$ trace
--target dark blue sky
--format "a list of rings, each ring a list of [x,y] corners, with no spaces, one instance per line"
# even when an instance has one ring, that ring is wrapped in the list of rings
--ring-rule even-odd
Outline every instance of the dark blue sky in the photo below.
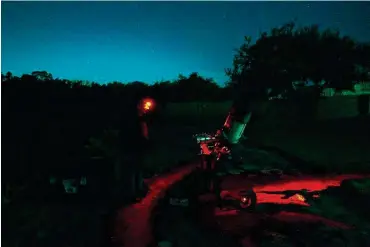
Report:
[[[82,2],[65,2],[2,2],[2,33],[1,68],[2,72],[10,71],[17,75],[38,70],[46,70],[59,78],[89,80],[103,83],[113,81],[129,82],[137,80],[150,83],[163,79],[174,79],[179,73],[188,74],[195,71],[206,77],[213,77],[220,85],[227,79],[224,73],[224,68],[232,66],[233,50],[242,44],[244,34],[256,38],[260,31],[267,31],[271,28],[297,18],[299,24],[319,24],[323,27],[333,27],[361,41],[370,41],[370,2]]]

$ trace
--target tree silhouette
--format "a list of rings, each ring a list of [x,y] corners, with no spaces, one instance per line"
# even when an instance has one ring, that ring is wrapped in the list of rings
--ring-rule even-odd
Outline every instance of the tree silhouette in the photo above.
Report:
[[[45,71],[35,71],[31,73],[31,77],[32,76],[39,80],[45,81],[49,81],[53,79],[52,75],[49,73]]]
[[[41,178],[47,179],[48,175],[53,174],[60,177],[71,176],[93,157],[98,155],[112,163],[112,169],[118,171],[121,165],[123,171],[128,171],[126,167],[131,156],[136,157],[143,156],[142,150],[143,142],[138,136],[140,131],[137,117],[136,106],[138,101],[143,97],[154,97],[159,105],[155,109],[159,109],[167,102],[176,101],[190,101],[215,100],[221,93],[222,89],[210,79],[206,79],[195,73],[187,77],[183,76],[172,82],[168,81],[157,83],[151,86],[139,81],[126,84],[115,82],[102,85],[79,80],[75,81],[56,79],[49,73],[45,71],[36,71],[19,77],[9,72],[2,75],[2,98],[3,132],[3,185],[13,187],[21,187],[24,182]],[[93,151],[85,146],[95,147]],[[138,154],[135,150],[141,150]]]
[[[292,82],[299,81],[311,81],[319,88],[324,81],[326,86],[328,86],[339,89],[352,89],[354,82],[364,79],[364,73],[358,73],[357,67],[366,68],[368,71],[369,65],[368,59],[364,54],[369,48],[368,44],[360,44],[356,42],[348,36],[341,36],[339,32],[328,29],[320,31],[318,25],[314,25],[301,27],[297,27],[293,21],[277,28],[273,28],[269,33],[262,33],[257,41],[252,45],[250,37],[245,37],[245,41],[237,51],[233,61],[233,67],[225,70],[230,79],[229,87],[245,88],[251,91],[264,93],[268,87],[279,93],[286,90],[292,90]]]
[[[173,86],[173,92],[177,95],[171,101],[204,101],[202,100],[210,101],[218,98],[220,94],[220,88],[213,80],[209,78],[205,78],[201,76],[198,73],[194,72],[187,77],[180,74],[177,80],[174,81]]]

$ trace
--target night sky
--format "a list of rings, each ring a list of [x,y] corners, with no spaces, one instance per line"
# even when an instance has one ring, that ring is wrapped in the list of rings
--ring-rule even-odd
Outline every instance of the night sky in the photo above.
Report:
[[[3,73],[9,71],[19,75],[37,70],[45,70],[60,78],[88,80],[103,83],[114,81],[128,82],[137,80],[149,83],[164,79],[172,80],[180,73],[187,75],[192,72],[199,72],[202,76],[214,78],[217,83],[222,84],[227,80],[223,69],[231,66],[234,52],[232,51],[242,44],[245,34],[256,38],[261,31],[267,31],[274,27],[295,19],[300,24],[318,24],[324,27],[336,27],[343,33],[361,41],[370,41],[370,2],[84,2],[80,2],[2,2],[1,69]]]

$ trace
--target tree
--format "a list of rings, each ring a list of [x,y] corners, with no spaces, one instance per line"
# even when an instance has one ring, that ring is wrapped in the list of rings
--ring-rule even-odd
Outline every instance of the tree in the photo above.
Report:
[[[232,68],[226,69],[226,74],[230,77],[229,87],[264,93],[269,88],[278,93],[288,90],[292,92],[292,82],[297,81],[311,81],[318,89],[323,81],[331,87],[340,89],[353,88],[353,82],[361,78],[356,71],[356,66],[360,66],[369,68],[368,60],[362,54],[368,49],[368,45],[360,45],[348,36],[341,36],[339,32],[328,29],[320,31],[318,25],[314,25],[301,27],[296,27],[295,23],[291,22],[271,30],[270,33],[262,33],[257,41],[251,45],[251,37],[245,37],[245,41],[237,51],[234,58]]]
[[[168,102],[172,101],[174,93],[173,90],[174,89],[173,84],[169,81],[159,81],[161,82],[157,82],[153,85],[152,86],[152,91],[153,95],[162,106],[163,107],[165,108]]]
[[[32,76],[39,80],[45,81],[49,81],[53,79],[52,74],[49,73],[45,71],[35,71],[31,73]]]
[[[207,101],[213,100],[219,96],[220,92],[220,88],[213,80],[209,78],[205,78],[200,76],[197,72],[193,72],[187,77],[180,74],[177,80],[173,81],[173,88],[176,95],[176,101],[196,101],[209,100]]]
[[[4,76],[2,73],[1,78],[2,76],[2,82],[5,81],[9,81],[13,79],[13,76],[11,72],[7,72]]]

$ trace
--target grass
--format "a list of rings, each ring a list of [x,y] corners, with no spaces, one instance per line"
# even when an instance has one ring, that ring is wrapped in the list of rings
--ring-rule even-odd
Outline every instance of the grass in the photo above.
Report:
[[[354,117],[342,119],[324,120],[309,124],[295,124],[289,123],[289,119],[285,120],[286,124],[280,122],[277,126],[272,123],[272,120],[267,123],[263,119],[253,123],[247,127],[245,135],[249,138],[246,142],[256,146],[274,147],[299,158],[313,165],[325,167],[332,170],[348,171],[348,168],[361,171],[365,170],[370,171],[370,127],[370,117],[362,118]],[[166,134],[163,129],[157,128],[153,132],[157,132],[157,129],[162,133],[162,144],[164,147],[168,144],[169,149],[177,149],[176,154],[181,156],[185,150],[194,150],[196,143],[191,139],[191,135],[195,133],[214,131],[222,126],[225,116],[220,114],[199,115],[185,116],[181,112],[177,115],[171,115],[166,117],[166,122],[171,127],[165,128]]]
[[[101,220],[101,216],[97,210],[91,207],[85,205],[75,206],[77,205],[49,204],[40,202],[39,204],[32,204],[28,203],[20,205],[10,205],[2,208],[3,218],[3,232],[2,245],[8,247],[37,246],[41,247],[53,246],[57,247],[74,246],[98,246],[103,240],[103,226]]]
[[[347,171],[345,166],[351,165],[351,169],[355,171],[357,168],[361,171],[366,168],[370,172],[370,152],[368,151],[370,147],[370,132],[368,126],[370,126],[369,118],[364,119],[354,118],[348,119],[341,119],[334,121],[325,121],[313,124],[311,126],[297,127],[288,129],[284,128],[278,129],[269,129],[265,130],[257,127],[249,132],[250,141],[263,146],[269,146],[276,147],[292,155],[296,156],[309,163],[325,166],[334,171],[339,170]]]
[[[357,97],[334,97],[322,99],[319,103],[318,116],[321,120],[313,123],[303,125],[299,123],[298,118],[293,116],[298,112],[285,102],[268,102],[265,113],[259,120],[248,127],[246,134],[251,142],[263,146],[272,146],[280,149],[309,162],[325,164],[332,167],[350,163],[365,163],[370,162],[370,152],[367,151],[370,147],[370,116],[364,118],[354,117],[357,113]],[[206,103],[204,108],[199,107],[200,102],[178,103],[169,104],[164,112],[167,123],[171,123],[173,129],[181,130],[186,128],[194,130],[192,133],[214,131],[222,125],[227,113],[231,106],[231,102],[224,102]],[[183,141],[190,137],[190,132],[187,136],[181,134],[177,137]]]

